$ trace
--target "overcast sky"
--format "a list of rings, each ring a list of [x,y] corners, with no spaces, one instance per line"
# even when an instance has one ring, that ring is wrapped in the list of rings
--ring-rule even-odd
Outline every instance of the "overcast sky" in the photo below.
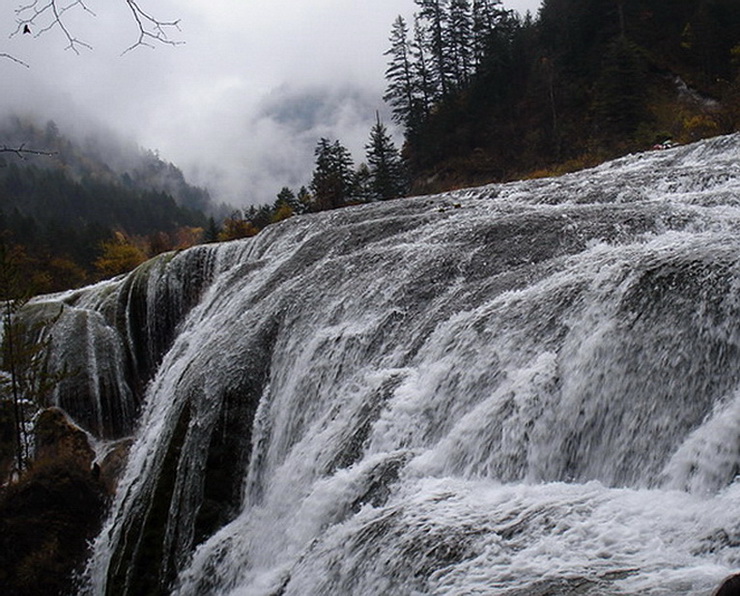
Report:
[[[161,19],[180,19],[180,30],[171,36],[185,43],[174,47],[139,48],[121,55],[136,39],[137,30],[122,0],[86,0],[94,15],[77,10],[67,12],[67,24],[74,35],[92,46],[93,50],[69,51],[60,31],[11,36],[17,25],[13,10],[22,0],[4,0],[0,9],[0,50],[26,62],[30,68],[0,58],[0,110],[34,114],[43,122],[54,118],[63,132],[86,133],[96,122],[179,165],[191,182],[209,187],[215,199],[235,205],[271,203],[282,186],[297,187],[310,181],[316,142],[322,136],[340,140],[360,162],[377,109],[391,125],[388,110],[381,99],[385,86],[386,52],[391,25],[399,13],[410,20],[416,7],[412,0],[141,0],[139,4]],[[541,0],[502,0],[506,8],[536,13]]]

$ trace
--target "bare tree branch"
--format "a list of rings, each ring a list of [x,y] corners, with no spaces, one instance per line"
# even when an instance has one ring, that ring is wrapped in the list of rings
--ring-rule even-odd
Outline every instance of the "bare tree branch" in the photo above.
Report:
[[[10,60],[18,64],[27,68],[29,68],[29,65],[23,61],[10,54],[6,53],[0,53],[0,58]]]
[[[10,153],[14,154],[24,161],[26,159],[25,155],[30,155],[51,156],[56,154],[56,152],[52,152],[46,151],[29,149],[25,148],[25,143],[17,147],[9,147],[5,145],[0,146],[0,153]]]
[[[17,27],[10,37],[35,29],[34,37],[38,37],[55,28],[60,30],[67,42],[67,49],[79,54],[81,49],[92,49],[91,45],[78,37],[68,28],[65,15],[69,11],[76,10],[85,12],[94,17],[95,13],[88,7],[85,0],[34,0],[28,4],[22,5],[15,10]],[[122,53],[124,54],[140,46],[153,47],[155,43],[166,45],[179,45],[185,42],[173,39],[169,35],[172,30],[180,31],[179,20],[162,20],[153,16],[139,6],[139,0],[122,0],[127,6],[138,29],[138,39]]]
[[[179,45],[185,42],[170,39],[168,31],[172,29],[180,31],[179,20],[169,21],[165,21],[157,19],[141,9],[136,0],[125,0],[138,26],[139,34],[137,42],[132,45],[123,52],[124,54],[140,46],[155,47],[149,42],[154,42],[169,45]]]
[[[68,44],[66,49],[70,49],[78,54],[81,47],[92,49],[89,44],[73,36],[63,19],[64,14],[68,11],[78,7],[94,16],[93,12],[87,7],[83,0],[69,0],[67,4],[61,4],[59,0],[34,0],[31,4],[23,5],[16,9],[17,27],[11,37],[23,32],[30,31],[32,26],[40,27],[33,37],[38,37],[56,27],[60,29],[67,40]]]

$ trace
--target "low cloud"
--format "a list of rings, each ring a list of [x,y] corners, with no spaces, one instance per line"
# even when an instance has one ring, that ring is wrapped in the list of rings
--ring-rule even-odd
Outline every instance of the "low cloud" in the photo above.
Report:
[[[120,55],[135,40],[136,28],[121,1],[110,0],[96,4],[96,16],[78,11],[71,22],[76,34],[94,47],[79,54],[64,50],[66,43],[58,30],[42,34],[9,36],[16,26],[11,5],[0,11],[0,52],[9,52],[31,65],[30,69],[0,58],[0,77],[3,81],[0,110],[36,114],[41,124],[53,118],[64,133],[83,136],[93,129],[106,129],[145,148],[155,150],[182,169],[192,183],[207,186],[215,200],[239,206],[272,202],[282,186],[298,187],[310,182],[316,143],[321,136],[339,140],[349,148],[357,162],[364,160],[364,149],[377,109],[390,127],[389,111],[382,101],[389,30],[398,13],[409,19],[417,7],[412,0],[378,0],[358,3],[341,0],[238,2],[231,0],[161,0],[147,2],[159,17],[181,19],[179,37],[185,45],[142,48]],[[505,0],[506,7],[537,6],[538,0]]]
[[[377,91],[348,86],[327,88],[316,86],[298,88],[283,84],[268,94],[256,105],[252,114],[247,114],[238,122],[223,121],[213,124],[216,136],[222,139],[221,149],[215,149],[216,155],[206,156],[186,168],[198,184],[207,184],[215,195],[234,205],[262,204],[273,201],[283,185],[296,189],[309,184],[314,166],[314,150],[320,137],[337,139],[351,151],[357,164],[364,161],[365,147],[377,111],[383,112],[386,108],[379,100]],[[209,161],[214,165],[205,170],[202,164]]]

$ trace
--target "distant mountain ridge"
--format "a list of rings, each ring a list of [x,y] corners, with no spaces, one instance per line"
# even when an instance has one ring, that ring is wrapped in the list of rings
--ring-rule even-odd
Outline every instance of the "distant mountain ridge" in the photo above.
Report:
[[[36,165],[41,168],[60,168],[75,182],[87,178],[110,184],[120,184],[136,190],[163,192],[173,197],[177,204],[189,208],[208,212],[212,206],[210,194],[207,189],[189,184],[178,167],[160,158],[156,151],[146,150],[118,139],[114,135],[103,132],[95,135],[90,134],[79,140],[62,132],[54,120],[49,120],[44,125],[30,118],[13,115],[0,120],[0,144],[10,148],[22,147],[52,153],[47,156],[24,156],[23,162],[16,155],[7,153],[0,156],[5,163],[19,163]]]
[[[7,149],[0,154],[0,230],[2,244],[12,255],[13,267],[19,267],[31,293],[64,289],[130,270],[147,258],[164,251],[187,247],[202,240],[213,205],[207,190],[189,184],[176,166],[159,158],[155,152],[144,150],[103,133],[75,139],[62,133],[52,120],[42,126],[32,120],[11,116],[0,122],[0,147]]]

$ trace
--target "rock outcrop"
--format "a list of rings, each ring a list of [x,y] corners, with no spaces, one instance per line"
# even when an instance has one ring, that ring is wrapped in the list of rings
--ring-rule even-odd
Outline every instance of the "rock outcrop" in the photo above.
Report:
[[[715,596],[740,596],[740,574],[736,574],[729,577],[725,580],[715,593]]]
[[[93,471],[94,452],[84,431],[72,423],[62,410],[52,408],[41,412],[35,428],[36,458],[17,483],[6,486],[0,494],[0,582],[4,593],[18,596],[70,594],[74,592],[74,573],[80,569],[88,555],[89,543],[99,530],[106,508],[109,494],[103,481]]]

